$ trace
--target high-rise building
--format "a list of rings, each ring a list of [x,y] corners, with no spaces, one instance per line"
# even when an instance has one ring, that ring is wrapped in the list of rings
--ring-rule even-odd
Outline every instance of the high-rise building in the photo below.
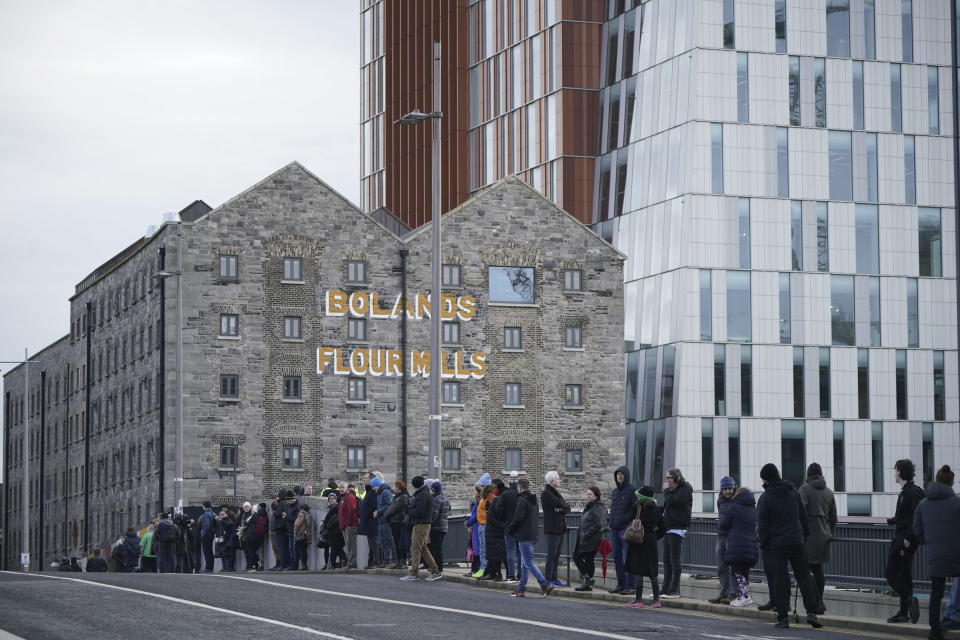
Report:
[[[558,190],[551,158],[588,167],[575,178],[590,186],[589,219],[597,232],[630,257],[625,268],[626,417],[626,456],[641,481],[659,486],[666,468],[679,465],[696,490],[695,511],[712,511],[722,475],[757,489],[761,465],[775,461],[789,480],[803,482],[809,462],[820,462],[828,484],[837,490],[840,515],[878,517],[892,512],[898,489],[891,470],[898,457],[913,458],[924,481],[942,464],[960,462],[958,387],[955,61],[957,46],[950,0],[609,0],[605,2],[478,0],[467,5],[470,63],[469,131],[471,190],[513,171],[583,219],[583,200]],[[539,55],[549,71],[530,92],[530,61]],[[531,121],[544,128],[539,147],[528,144]],[[546,164],[524,162],[532,148]],[[527,64],[516,82],[516,58]],[[534,31],[523,18],[537,15]]]

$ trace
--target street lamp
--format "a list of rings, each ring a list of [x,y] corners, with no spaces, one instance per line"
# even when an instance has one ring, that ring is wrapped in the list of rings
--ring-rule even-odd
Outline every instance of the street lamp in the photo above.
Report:
[[[440,341],[442,296],[441,270],[440,181],[440,121],[442,114],[440,109],[441,95],[440,60],[441,44],[436,40],[433,44],[434,58],[434,67],[433,72],[434,108],[432,112],[425,113],[415,109],[396,120],[394,124],[407,125],[415,125],[427,120],[433,120],[432,153],[432,235],[431,336],[429,414],[428,456],[428,477],[441,478],[440,449],[440,430],[442,417],[440,413],[441,367]]]

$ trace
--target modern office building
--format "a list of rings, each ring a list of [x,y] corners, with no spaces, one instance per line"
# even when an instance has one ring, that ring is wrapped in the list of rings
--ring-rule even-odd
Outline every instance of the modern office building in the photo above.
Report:
[[[792,481],[802,482],[807,464],[817,460],[837,493],[840,515],[882,517],[892,512],[898,490],[891,469],[896,458],[911,457],[927,480],[938,465],[960,463],[957,312],[955,20],[950,0],[611,0],[585,3],[560,0],[476,0],[467,3],[471,94],[458,108],[470,111],[471,190],[513,171],[568,209],[583,202],[558,191],[553,166],[568,166],[567,151],[590,170],[578,177],[590,184],[589,216],[597,231],[629,256],[625,269],[626,418],[626,457],[640,478],[658,486],[665,468],[678,464],[697,490],[695,510],[711,512],[722,475],[757,489],[761,465],[772,460]],[[390,12],[391,0],[383,0],[364,10],[365,21],[370,11]],[[582,107],[561,97],[576,90]],[[544,76],[530,72],[546,59]]]

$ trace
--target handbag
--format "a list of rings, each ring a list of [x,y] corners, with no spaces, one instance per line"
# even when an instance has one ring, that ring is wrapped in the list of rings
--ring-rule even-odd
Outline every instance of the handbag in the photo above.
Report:
[[[638,508],[634,518],[624,532],[624,541],[629,543],[640,544],[644,543],[645,533],[644,526],[642,521],[639,517],[639,508]]]
[[[302,543],[307,542],[307,539],[305,534],[295,534],[294,538],[294,542],[297,543]]]
[[[222,538],[217,538],[214,545],[214,558],[222,558],[223,543],[221,542]]]

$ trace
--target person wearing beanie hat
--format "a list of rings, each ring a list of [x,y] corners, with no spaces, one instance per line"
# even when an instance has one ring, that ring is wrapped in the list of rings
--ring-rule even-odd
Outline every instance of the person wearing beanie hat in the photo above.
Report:
[[[408,575],[403,576],[400,580],[409,581],[419,581],[419,569],[421,561],[425,562],[430,572],[427,582],[440,579],[442,575],[428,547],[430,533],[433,503],[433,498],[430,491],[424,484],[424,477],[417,475],[412,480],[412,485],[416,490],[411,499],[409,510],[409,520],[412,527],[411,538],[411,561]]]
[[[644,538],[642,543],[628,542],[624,569],[635,578],[635,599],[628,606],[642,609],[643,576],[649,578],[652,588],[652,607],[661,608],[660,598],[662,597],[658,580],[658,542],[666,533],[666,527],[661,510],[654,499],[654,489],[649,486],[644,486],[633,492],[636,499],[635,518],[640,518],[644,528]]]
[[[929,605],[929,618],[930,632],[927,637],[932,640],[942,640],[944,623],[940,620],[941,603],[945,590],[946,578],[952,576],[955,583],[960,572],[960,548],[957,544],[957,532],[960,528],[960,499],[953,490],[955,474],[949,465],[944,465],[936,472],[935,481],[927,486],[924,498],[915,509],[913,528],[920,544],[926,545],[926,573],[932,584]],[[947,628],[956,628],[948,614]]]
[[[375,477],[371,479],[370,484],[371,487],[376,488],[380,487],[383,483],[384,482],[380,479],[381,478]]]
[[[243,550],[245,562],[245,570],[249,571],[251,569],[250,556],[247,550],[246,539],[250,525],[254,517],[254,512],[252,504],[248,501],[244,501],[239,516],[237,533],[239,541],[240,547]]]
[[[827,486],[820,463],[814,462],[808,466],[806,479],[799,492],[807,516],[809,532],[805,542],[805,551],[818,601],[816,613],[821,614],[825,612],[823,597],[825,582],[824,565],[831,561],[831,544],[838,521],[836,504],[833,492]]]
[[[214,566],[214,551],[213,547],[217,526],[214,514],[213,515],[211,501],[203,501],[203,512],[200,519],[200,540],[204,563],[204,568],[199,570],[199,573],[212,573]]]
[[[723,560],[726,554],[727,544],[726,535],[718,532],[715,548],[717,560],[717,574],[720,585],[720,593],[714,598],[708,599],[708,602],[716,604],[730,604],[736,596],[736,579],[731,567]],[[736,481],[728,475],[722,478],[720,482],[720,490],[716,504],[716,511],[721,518],[732,501],[737,485]]]
[[[789,628],[788,616],[790,591],[790,582],[788,574],[788,564],[792,568],[794,577],[800,589],[807,614],[806,622],[816,629],[823,626],[815,612],[818,605],[804,551],[804,542],[809,530],[809,525],[800,495],[791,483],[781,478],[779,471],[774,463],[767,463],[761,470],[760,476],[764,483],[764,491],[757,504],[758,527],[758,540],[763,553],[764,564],[769,568],[770,589],[777,614],[776,628]]]
[[[484,473],[478,481],[476,486],[483,487],[491,484],[491,477],[489,473]]]
[[[449,529],[448,521],[450,510],[450,504],[442,489],[442,483],[438,481],[432,481],[429,486],[433,499],[432,505],[430,534],[428,548],[442,574],[443,568],[443,555],[442,551],[443,541]]]

